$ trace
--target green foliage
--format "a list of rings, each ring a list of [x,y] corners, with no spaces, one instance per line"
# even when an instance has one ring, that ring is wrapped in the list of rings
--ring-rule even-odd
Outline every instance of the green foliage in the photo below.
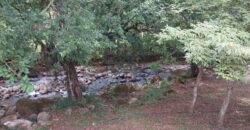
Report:
[[[213,67],[217,75],[221,77],[226,80],[239,80],[247,66],[248,59],[250,58],[250,50],[249,43],[250,37],[249,33],[240,30],[226,25],[222,25],[217,22],[205,22],[203,23],[199,23],[195,25],[192,25],[193,29],[183,29],[167,26],[162,32],[157,35],[160,44],[164,44],[164,41],[173,39],[178,40],[184,44],[184,49],[186,52],[186,58],[187,62],[191,63],[195,63],[201,66],[206,67]]]
[[[3,6],[0,6],[0,22],[2,23],[0,27],[0,47],[1,45],[0,52],[0,77],[4,77],[5,78],[10,82],[12,83],[18,80],[21,80],[23,89],[29,91],[32,89],[31,85],[28,81],[27,74],[29,73],[29,69],[31,66],[33,62],[36,57],[36,53],[34,50],[35,48],[33,44],[35,39],[33,39],[32,34],[33,32],[28,21],[29,17],[23,16],[19,16],[19,13],[8,4],[7,4]],[[27,15],[32,13],[26,12]],[[27,21],[26,21],[22,19],[27,19]]]
[[[143,95],[143,101],[151,103],[154,102],[156,102],[165,97],[169,92],[170,88],[170,84],[169,80],[165,79],[166,80],[161,81],[159,86],[159,84],[153,84],[148,87],[145,91]]]
[[[98,98],[94,95],[86,95],[84,99],[78,101],[70,99],[71,98],[65,98],[61,99],[61,98],[56,101],[53,105],[52,108],[53,106],[53,108],[58,110],[67,108],[77,106],[83,107],[87,104],[92,104],[96,106],[97,106],[101,105],[99,104],[100,102]]]
[[[54,103],[53,108],[58,110],[67,108],[75,106],[84,106],[86,103],[87,102],[86,99],[83,99],[79,101],[74,100],[67,98],[62,98],[64,99],[60,99]]]
[[[101,30],[103,35],[106,37],[110,44],[106,47],[109,49],[104,49],[104,58],[110,58],[112,55],[116,60],[129,61],[135,61],[142,60],[145,56],[149,55],[154,54],[154,50],[153,52],[155,38],[151,35],[153,31],[154,32],[158,32],[163,27],[164,23],[162,23],[162,19],[166,17],[167,10],[162,10],[163,6],[168,5],[170,1],[160,0],[114,0],[110,1],[110,0],[105,1],[101,0],[92,1],[87,4],[89,8],[90,6],[94,10],[96,18],[96,24],[99,30]]]
[[[150,68],[154,71],[156,71],[160,68],[160,64],[155,62],[150,64]]]

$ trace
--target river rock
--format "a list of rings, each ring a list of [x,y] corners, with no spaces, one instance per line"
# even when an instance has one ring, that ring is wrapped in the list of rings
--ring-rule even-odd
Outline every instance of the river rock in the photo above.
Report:
[[[128,104],[130,104],[130,105],[135,103],[138,99],[136,98],[131,98],[130,100],[129,98]]]
[[[133,78],[133,74],[132,73],[128,73],[124,76],[127,78]]]
[[[16,92],[20,91],[21,86],[19,85],[14,86],[12,88],[12,92]]]
[[[15,119],[17,120],[13,120],[5,122],[4,125],[11,129],[22,129],[31,130],[32,126],[31,128],[32,124],[32,122],[28,120],[22,119]]]
[[[5,93],[3,97],[3,99],[7,99],[11,97],[11,94]]]
[[[5,100],[5,101],[0,102],[0,107],[3,107],[6,111],[10,106],[14,106],[15,104],[9,101]]]
[[[46,126],[51,125],[51,120],[52,116],[47,112],[42,112],[38,114],[37,120],[38,124],[42,126]]]
[[[0,118],[4,117],[5,115],[5,110],[0,110]]]

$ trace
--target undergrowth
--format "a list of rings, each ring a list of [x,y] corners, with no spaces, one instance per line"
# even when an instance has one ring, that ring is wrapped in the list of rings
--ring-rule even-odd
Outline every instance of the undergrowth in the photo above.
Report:
[[[70,99],[71,98],[61,98],[57,99],[57,100],[53,105],[52,107],[56,110],[64,109],[67,108],[75,106],[78,106],[83,107],[87,104],[92,104],[96,106],[100,105],[99,104],[99,99],[94,95],[86,95],[84,98],[78,101]]]
[[[156,102],[162,99],[167,96],[170,91],[170,84],[169,80],[165,79],[159,83],[150,85],[145,91],[143,94],[143,101],[146,103],[151,103]]]

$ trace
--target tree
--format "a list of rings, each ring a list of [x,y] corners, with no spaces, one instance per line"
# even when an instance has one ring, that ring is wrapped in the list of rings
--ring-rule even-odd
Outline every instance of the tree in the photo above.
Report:
[[[1,45],[0,52],[0,77],[4,77],[6,79],[10,82],[16,82],[17,80],[21,80],[23,90],[30,91],[32,90],[31,84],[29,82],[28,77],[29,69],[34,61],[37,55],[36,50],[35,52],[34,40],[32,36],[33,31],[32,30],[32,29],[28,23],[23,21],[22,19],[29,19],[29,16],[25,15],[21,15],[18,11],[8,4],[0,3],[0,47]]]
[[[194,63],[198,65],[200,70],[194,87],[193,96],[193,100],[191,104],[190,111],[193,112],[193,111],[197,96],[197,90],[200,83],[203,68],[213,68],[216,74],[223,79],[227,81],[235,81],[240,80],[244,72],[247,68],[247,63],[250,58],[250,45],[249,43],[250,39],[250,35],[246,32],[227,25],[222,25],[217,22],[205,22],[192,25],[193,29],[182,29],[168,26],[164,29],[157,36],[160,44],[164,44],[166,40],[178,40],[184,44],[184,50],[186,51],[185,58],[188,63]],[[227,91],[227,95],[224,100],[222,107],[220,111],[218,122],[218,126],[222,128],[224,118],[230,99],[232,92],[233,86],[229,85]]]
[[[75,66],[79,64],[84,64],[88,62],[91,57],[95,47],[99,47],[99,40],[102,36],[96,28],[94,21],[95,17],[91,11],[86,8],[81,0],[67,1],[56,1],[53,0],[49,1],[25,1],[21,2],[11,1],[3,1],[1,4],[2,16],[3,20],[2,20],[4,27],[0,28],[5,31],[1,33],[1,44],[6,48],[1,54],[1,74],[10,79],[17,76],[11,74],[17,71],[22,74],[18,76],[24,77],[27,81],[28,77],[26,76],[31,65],[30,58],[32,53],[36,53],[35,47],[41,45],[50,47],[50,56],[55,58],[55,64],[63,66],[67,76],[66,84],[69,97],[78,100],[82,98],[82,93],[76,71]],[[21,64],[22,66],[18,68],[15,66]],[[12,71],[12,68],[15,68],[17,69]],[[13,64],[11,69],[9,66]],[[7,64],[11,62],[11,64]]]
[[[94,22],[95,18],[94,14],[84,6],[85,3],[80,0],[73,1],[61,1],[51,4],[51,9],[44,13],[49,15],[54,17],[47,18],[47,22],[40,23],[42,26],[41,32],[44,36],[45,43],[54,45],[52,51],[53,55],[57,56],[58,63],[63,67],[65,71],[67,76],[66,80],[66,84],[69,97],[78,100],[82,98],[82,90],[81,90],[76,71],[75,66],[79,64],[85,64],[90,60],[93,53],[95,47],[99,47],[99,43],[98,39],[102,39],[99,30],[97,30]]]

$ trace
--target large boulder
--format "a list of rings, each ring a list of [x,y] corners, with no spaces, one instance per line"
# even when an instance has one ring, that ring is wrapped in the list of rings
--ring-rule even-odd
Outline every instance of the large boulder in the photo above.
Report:
[[[30,117],[30,115],[34,114],[38,114],[43,111],[43,110],[54,102],[53,100],[49,99],[43,99],[33,100],[25,98],[18,100],[16,104],[16,110],[20,115],[22,118],[26,118],[26,119]]]

